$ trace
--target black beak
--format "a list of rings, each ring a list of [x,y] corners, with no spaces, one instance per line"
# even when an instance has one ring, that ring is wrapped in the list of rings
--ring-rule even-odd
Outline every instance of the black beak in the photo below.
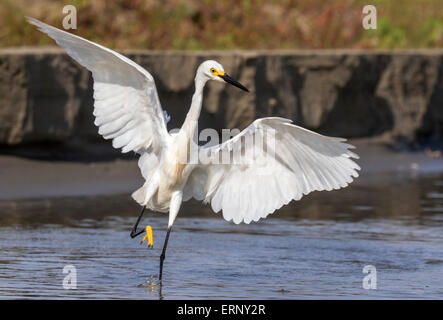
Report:
[[[243,90],[247,92],[249,92],[249,90],[237,81],[233,79],[227,74],[226,73],[223,75],[219,75],[219,77],[223,79],[226,82]]]

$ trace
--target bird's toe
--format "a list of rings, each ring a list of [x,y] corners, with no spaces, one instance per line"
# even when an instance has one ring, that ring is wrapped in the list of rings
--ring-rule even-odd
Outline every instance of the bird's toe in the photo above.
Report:
[[[142,238],[141,243],[144,243],[147,239],[147,246],[151,248],[153,247],[153,235],[151,226],[147,225],[145,229],[146,235]]]

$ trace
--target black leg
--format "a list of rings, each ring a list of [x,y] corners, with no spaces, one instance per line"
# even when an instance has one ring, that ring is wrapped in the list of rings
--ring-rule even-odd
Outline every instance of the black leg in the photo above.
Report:
[[[145,231],[144,229],[137,231],[137,228],[140,221],[146,208],[147,207],[143,206],[142,210],[132,230],[130,234],[131,238],[133,238],[139,235]]]
[[[165,258],[165,254],[168,242],[169,237],[172,227],[171,225],[170,227],[168,227],[166,236],[162,252],[160,258],[160,265],[159,278],[160,283],[162,279],[163,263]]]

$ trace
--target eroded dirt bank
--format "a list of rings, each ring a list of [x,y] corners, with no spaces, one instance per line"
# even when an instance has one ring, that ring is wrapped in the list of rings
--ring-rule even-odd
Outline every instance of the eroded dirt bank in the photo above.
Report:
[[[187,112],[192,95],[195,70],[201,61],[210,58],[219,60],[230,74],[248,87],[252,93],[246,94],[238,89],[211,82],[206,90],[200,128],[244,128],[257,117],[280,116],[292,119],[295,123],[328,135],[350,138],[364,138],[377,142],[392,144],[399,141],[416,142],[432,139],[439,141],[443,134],[443,50],[423,50],[384,52],[346,51],[327,51],[234,51],[205,53],[130,51],[124,53],[150,71],[155,78],[162,105],[172,117],[168,129],[179,128]],[[0,152],[49,158],[73,158],[85,156],[93,159],[108,156],[112,158],[119,154],[99,137],[92,117],[92,82],[89,72],[77,64],[60,49],[51,48],[0,49]]]

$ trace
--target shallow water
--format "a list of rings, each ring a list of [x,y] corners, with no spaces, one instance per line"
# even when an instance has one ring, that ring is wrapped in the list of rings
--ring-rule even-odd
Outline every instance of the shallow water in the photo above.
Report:
[[[138,207],[131,202],[128,195],[19,200],[0,200],[0,298],[79,298],[192,299],[203,298],[262,299],[325,298],[329,299],[414,298],[443,298],[443,175],[432,175],[424,177],[383,175],[338,191],[312,194],[257,223],[249,225],[236,225],[227,222],[196,202],[185,205],[174,226],[167,251],[162,289],[141,285],[158,275],[158,259],[165,234],[167,219],[165,215],[149,213],[141,223],[152,225],[154,233],[154,250],[139,244],[140,239],[130,239],[129,233],[138,213]],[[377,289],[368,290],[362,287],[363,269],[367,265],[375,265],[377,273]],[[74,265],[77,271],[77,290],[63,289],[64,265]]]

